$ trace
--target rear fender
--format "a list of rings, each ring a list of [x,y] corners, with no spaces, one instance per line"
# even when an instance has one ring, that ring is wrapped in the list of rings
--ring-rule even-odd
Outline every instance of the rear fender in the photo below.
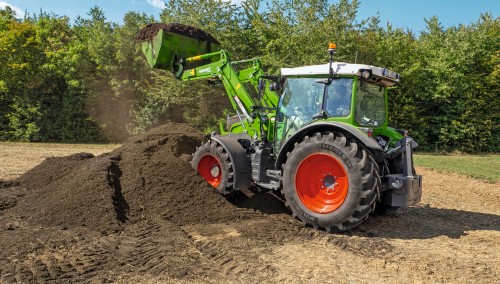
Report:
[[[250,137],[245,134],[230,134],[226,135],[212,135],[211,139],[215,141],[219,144],[225,149],[228,154],[233,167],[234,174],[233,181],[234,182],[233,186],[235,190],[238,190],[248,188],[251,184],[251,173],[252,173],[250,160],[247,155],[246,151],[238,140],[246,140],[250,141]]]
[[[383,149],[373,138],[369,137],[361,130],[349,124],[340,122],[326,121],[311,124],[301,129],[292,136],[282,147],[279,152],[276,162],[276,169],[280,169],[282,165],[286,160],[286,154],[292,150],[295,143],[299,143],[306,135],[312,135],[317,132],[324,132],[328,131],[335,132],[339,132],[349,136],[355,139],[362,144],[372,153],[374,157],[377,157],[383,153]]]

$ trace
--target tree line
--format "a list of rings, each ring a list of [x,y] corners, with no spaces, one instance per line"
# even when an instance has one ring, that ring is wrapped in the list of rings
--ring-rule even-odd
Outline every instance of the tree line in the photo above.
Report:
[[[499,100],[500,66],[500,20],[485,12],[475,23],[444,28],[436,16],[426,20],[427,29],[418,33],[381,22],[378,14],[360,21],[357,16],[359,1],[340,0],[336,4],[326,0],[246,0],[237,6],[222,0],[193,1],[171,0],[159,16],[163,23],[177,22],[202,28],[218,39],[235,61],[259,56],[269,74],[279,74],[279,68],[324,63],[329,59],[325,48],[331,40],[338,44],[336,60],[376,65],[394,70],[402,75],[401,86],[390,91],[390,120],[392,125],[409,130],[425,151],[500,152],[500,104]],[[203,131],[214,129],[218,120],[229,114],[230,106],[222,88],[215,88],[202,82],[184,83],[175,80],[169,72],[149,68],[134,37],[144,25],[155,21],[153,17],[144,13],[130,12],[125,15],[122,24],[110,22],[99,7],[92,8],[86,17],[78,17],[72,25],[67,17],[44,12],[16,20],[13,9],[0,10],[0,140],[86,143],[122,141],[127,137],[168,121],[186,122]]]

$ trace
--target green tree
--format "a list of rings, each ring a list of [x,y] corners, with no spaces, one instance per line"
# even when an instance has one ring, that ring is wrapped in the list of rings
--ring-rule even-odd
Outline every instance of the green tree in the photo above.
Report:
[[[25,18],[22,22],[16,20],[8,13],[2,13],[1,22],[3,27],[1,40],[2,50],[2,62],[6,63],[0,67],[1,80],[0,89],[2,103],[1,118],[3,122],[0,134],[3,139],[9,139],[27,141],[72,141],[77,142],[94,141],[99,135],[98,129],[91,122],[77,126],[71,119],[72,115],[86,116],[85,108],[76,109],[74,106],[66,104],[69,95],[74,102],[75,93],[70,88],[74,82],[71,76],[74,65],[72,60],[71,45],[73,38],[68,18],[40,12],[40,14]],[[82,133],[90,134],[89,138],[82,137]],[[67,137],[79,137],[70,139]]]
[[[12,14],[7,12],[0,15],[5,28],[0,33],[0,62],[4,62],[0,66],[0,77],[2,109],[2,122],[1,136],[5,139],[15,139],[24,141],[35,140],[40,140],[38,121],[40,121],[40,110],[41,106],[38,100],[38,91],[43,84],[44,78],[39,77],[40,63],[39,57],[43,58],[43,49],[37,44],[36,37],[36,28],[32,23],[28,22],[21,23],[11,18]]]

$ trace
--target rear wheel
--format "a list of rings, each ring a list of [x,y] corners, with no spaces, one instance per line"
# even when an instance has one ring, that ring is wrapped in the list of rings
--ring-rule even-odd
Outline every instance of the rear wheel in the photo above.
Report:
[[[302,142],[298,143],[288,155],[287,161],[283,168],[283,188],[282,193],[285,198],[287,207],[291,210],[293,215],[304,223],[317,227],[323,228],[329,232],[344,231],[355,227],[362,223],[374,209],[375,202],[380,185],[380,179],[376,165],[369,151],[357,144],[355,140],[338,133],[317,133],[312,137],[306,136]]]
[[[191,163],[192,167],[212,186],[218,190],[222,194],[226,195],[233,192],[233,168],[229,156],[222,146],[214,141],[209,141],[198,147],[193,156]]]

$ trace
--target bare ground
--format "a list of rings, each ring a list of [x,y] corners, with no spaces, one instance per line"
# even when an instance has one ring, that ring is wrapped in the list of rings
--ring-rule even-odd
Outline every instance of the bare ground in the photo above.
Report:
[[[40,163],[47,158],[64,156],[80,152],[89,152],[95,155],[97,155],[111,151],[120,146],[116,144],[70,144],[48,143],[26,143],[4,142],[0,142],[0,180],[9,180],[17,178],[27,171]]]
[[[449,173],[437,173],[424,168],[416,168],[424,177],[423,199],[420,205],[383,216],[373,216],[358,228],[345,234],[331,234],[304,227],[287,213],[280,199],[271,193],[253,188],[227,199],[218,195],[190,170],[187,153],[193,152],[191,146],[201,138],[180,126],[170,126],[131,141],[113,152],[95,157],[82,154],[70,157],[49,159],[13,181],[2,181],[0,188],[0,283],[33,282],[204,283],[436,283],[500,283],[500,186]],[[14,159],[30,159],[21,154]]]

